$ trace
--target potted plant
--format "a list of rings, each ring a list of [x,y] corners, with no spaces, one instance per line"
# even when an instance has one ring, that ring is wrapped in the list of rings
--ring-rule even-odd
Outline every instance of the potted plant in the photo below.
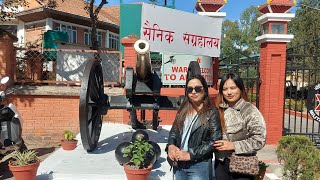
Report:
[[[138,137],[129,145],[124,149],[124,157],[130,157],[130,161],[128,163],[124,164],[124,170],[126,173],[128,180],[148,180],[149,175],[153,165],[156,156],[154,156],[153,147],[150,143],[143,138],[143,135],[140,135],[140,137]]]
[[[255,180],[263,180],[266,172],[267,167],[269,167],[269,165],[268,165],[264,162],[263,161],[259,161],[259,173],[255,178]]]
[[[75,139],[75,135],[69,130],[65,130],[63,134],[64,138],[61,142],[61,145],[64,150],[74,150],[76,148],[77,144],[78,141]]]
[[[20,152],[17,148],[15,151],[10,154],[6,156],[6,159],[14,159],[9,161],[9,168],[16,180],[35,180],[36,176],[37,170],[40,164],[40,161],[37,156],[35,151],[33,150],[26,150],[22,152]]]

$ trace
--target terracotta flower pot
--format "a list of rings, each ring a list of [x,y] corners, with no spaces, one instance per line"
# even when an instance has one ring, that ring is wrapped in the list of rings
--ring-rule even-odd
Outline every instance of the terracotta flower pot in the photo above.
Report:
[[[63,149],[68,151],[73,150],[76,148],[77,144],[78,141],[67,141],[61,140],[61,146]]]
[[[124,165],[124,170],[126,173],[128,180],[148,180],[149,175],[152,169],[152,164],[149,165],[148,168],[142,169],[134,169],[129,167],[127,163],[125,164]]]
[[[38,161],[32,164],[21,166],[16,166],[11,164],[13,163],[9,163],[9,168],[10,170],[13,174],[16,180],[34,180],[36,179],[36,175],[38,168],[40,164],[40,160],[38,160]]]
[[[263,180],[265,175],[266,171],[262,171],[261,173],[260,171],[257,177],[256,180]]]

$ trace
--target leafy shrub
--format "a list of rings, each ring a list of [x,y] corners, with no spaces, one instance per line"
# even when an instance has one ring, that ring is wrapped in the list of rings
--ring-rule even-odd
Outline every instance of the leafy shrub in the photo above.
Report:
[[[306,110],[306,100],[296,100],[290,99],[292,100],[286,99],[285,102],[285,108],[288,109],[296,111],[302,112]]]
[[[129,164],[130,165],[137,169],[140,169],[148,167],[150,164],[150,160],[148,156],[148,153],[152,155],[153,157],[154,153],[153,150],[153,146],[142,138],[136,138],[136,140],[126,147],[124,151],[124,157],[131,157]]]
[[[283,164],[283,173],[284,179],[293,180],[315,180],[319,177],[320,173],[320,154],[319,150],[315,147],[313,142],[308,138],[304,136],[283,136],[279,142],[279,144],[276,150],[277,156],[280,163]]]

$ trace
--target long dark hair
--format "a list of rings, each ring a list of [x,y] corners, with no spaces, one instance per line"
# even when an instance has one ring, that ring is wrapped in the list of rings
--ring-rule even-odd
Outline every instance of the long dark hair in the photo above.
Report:
[[[227,102],[226,101],[223,96],[223,87],[225,83],[228,79],[231,79],[236,85],[240,90],[241,91],[241,95],[240,97],[246,101],[249,101],[248,98],[244,85],[243,80],[238,74],[234,73],[230,72],[232,73],[225,74],[221,79],[219,86],[219,92],[218,96],[216,100],[216,106],[217,106],[219,111],[222,128],[223,132],[224,131],[224,127],[225,123],[224,118],[224,113],[223,109],[218,105],[225,103],[223,102]]]
[[[201,124],[207,124],[207,120],[206,116],[208,111],[211,109],[212,105],[211,101],[209,97],[208,88],[207,82],[206,81],[202,75],[192,75],[194,76],[190,76],[186,81],[185,88],[185,95],[186,97],[180,107],[177,113],[178,116],[177,117],[178,127],[179,131],[182,131],[184,124],[185,119],[187,115],[187,114],[191,113],[194,108],[197,112],[201,120]],[[193,103],[192,105],[192,103],[188,96],[187,90],[187,86],[190,80],[192,80],[193,79],[198,79],[201,83],[203,87],[204,94],[203,101],[203,105],[201,109],[197,109]]]

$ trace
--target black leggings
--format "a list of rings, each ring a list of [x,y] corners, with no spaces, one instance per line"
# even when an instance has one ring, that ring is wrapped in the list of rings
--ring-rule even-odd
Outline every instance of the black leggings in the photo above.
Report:
[[[224,161],[221,161],[217,159],[215,161],[215,172],[216,180],[254,180],[254,176],[247,175],[243,175],[234,173],[230,173],[229,166],[230,160],[228,158],[224,158]]]

